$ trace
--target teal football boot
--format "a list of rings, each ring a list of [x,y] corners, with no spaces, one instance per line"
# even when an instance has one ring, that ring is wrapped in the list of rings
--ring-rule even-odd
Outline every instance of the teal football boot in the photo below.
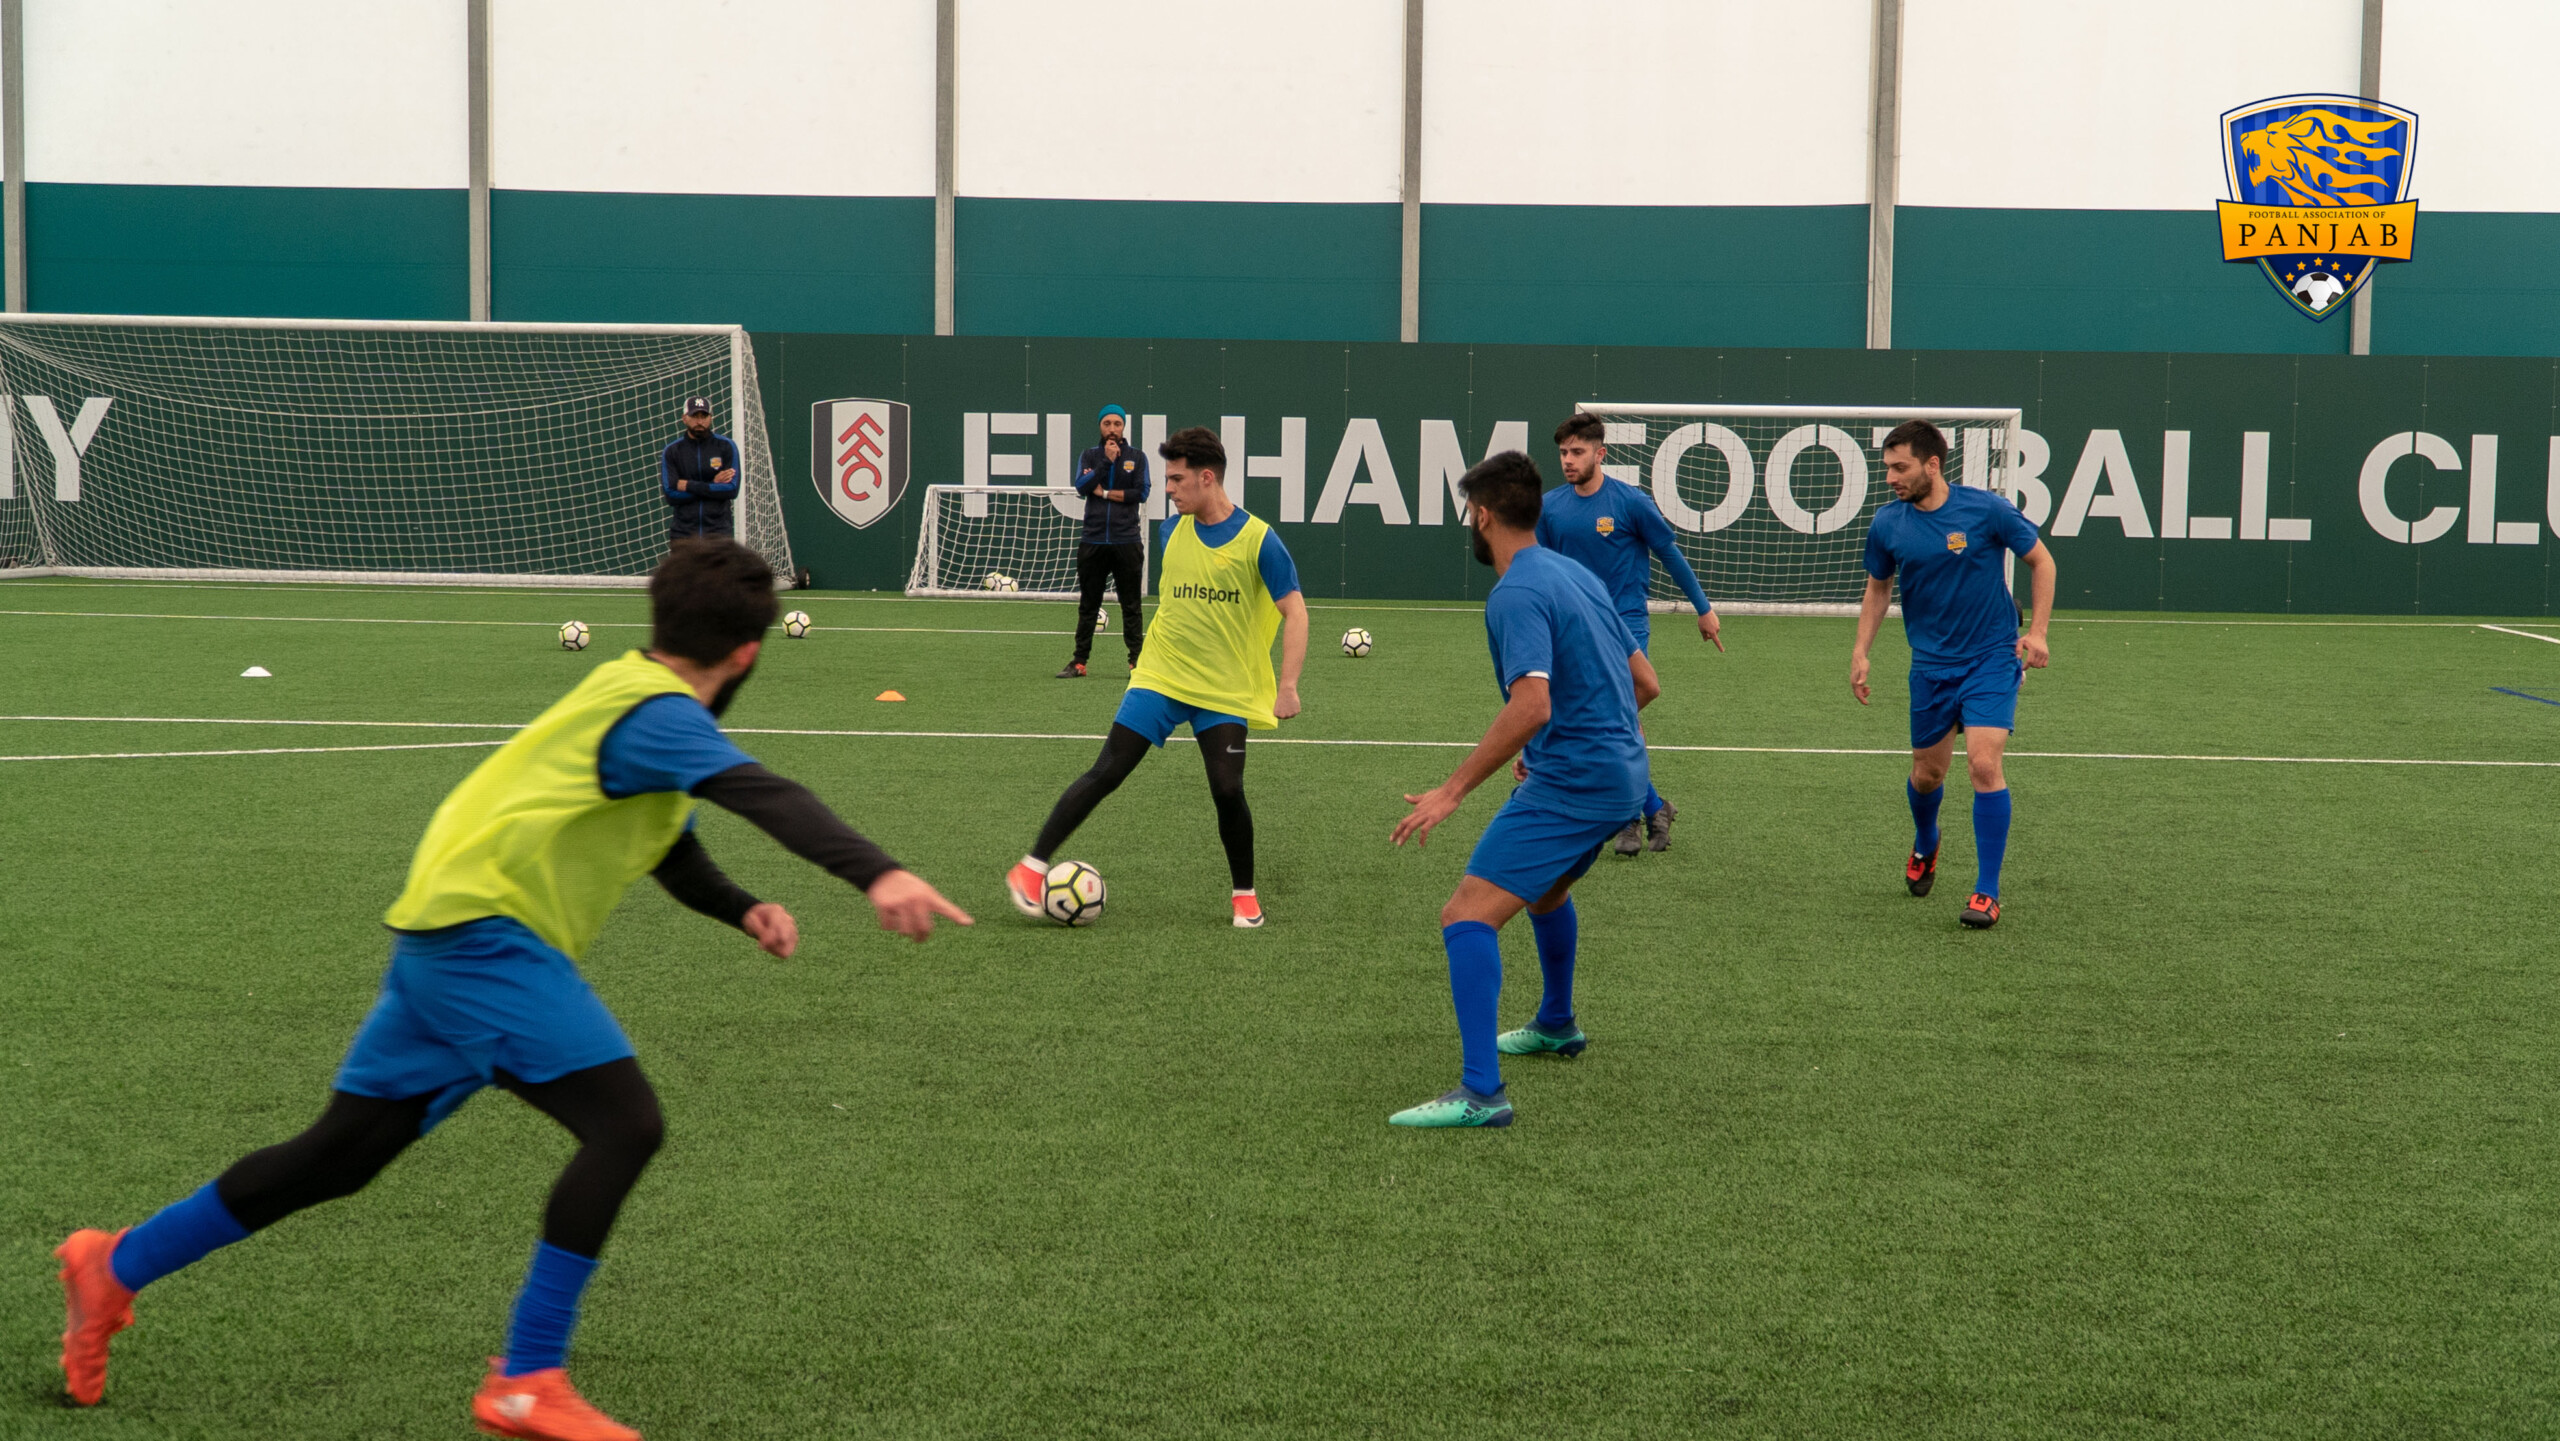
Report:
[[[1497,1039],[1497,1050],[1504,1055],[1554,1054],[1567,1059],[1574,1058],[1587,1048],[1588,1039],[1577,1025],[1569,1024],[1559,1030],[1551,1030],[1534,1021],[1530,1025],[1500,1035]]]
[[[1507,1096],[1507,1086],[1489,1096],[1473,1092],[1462,1086],[1435,1099],[1393,1114],[1389,1119],[1390,1125],[1422,1128],[1507,1127],[1513,1123],[1514,1112]]]

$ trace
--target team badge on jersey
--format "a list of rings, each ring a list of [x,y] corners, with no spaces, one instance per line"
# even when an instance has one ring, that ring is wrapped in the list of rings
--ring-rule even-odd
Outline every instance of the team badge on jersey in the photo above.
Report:
[[[1966,550],[1968,543],[1966,533],[1961,531],[1953,531],[1946,534],[1946,541],[1947,549],[1952,553],[1961,553]]]
[[[1598,518],[1595,525],[1596,532],[1604,537],[1613,534],[1615,527],[1613,517],[1603,515]]]
[[[1134,472],[1134,459],[1124,459],[1121,463],[1124,472]]]
[[[2305,93],[2257,101],[2221,115],[2221,142],[2231,199],[2218,204],[2225,263],[2256,263],[2286,301],[2315,321],[2327,319],[2367,282],[2378,264],[2411,261],[2416,202],[2405,195],[2411,178],[2418,116],[2407,110],[2362,97]]]
[[[909,405],[878,399],[849,398],[816,402],[812,407],[811,446],[812,480],[834,514],[857,528],[867,527],[887,515],[903,495],[909,480]]]

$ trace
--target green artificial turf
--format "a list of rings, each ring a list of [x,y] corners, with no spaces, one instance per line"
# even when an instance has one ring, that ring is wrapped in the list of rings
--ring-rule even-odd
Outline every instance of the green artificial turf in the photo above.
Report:
[[[1662,617],[1654,743],[1654,764],[1682,816],[1670,854],[1603,860],[1579,890],[1585,1058],[1510,1066],[1519,1123],[1505,1133],[1405,1133],[1383,1123],[1458,1073],[1436,914],[1500,793],[1481,792],[1425,852],[1388,846],[1400,799],[1446,774],[1457,748],[1258,744],[1249,771],[1269,928],[1237,933],[1195,752],[1154,756],[1068,847],[1110,880],[1108,917],[1074,933],[1014,916],[999,880],[1094,741],[748,734],[748,750],[815,788],[980,919],[916,947],[882,935],[857,897],[723,813],[702,829],[733,875],[800,916],[805,948],[785,962],[638,885],[585,963],[664,1097],[671,1142],[630,1202],[592,1291],[571,1372],[593,1399],[654,1437],[2485,1437],[2558,1431],[2560,1043],[2550,901],[2560,770],[2094,758],[2094,754],[2560,761],[2560,708],[2493,688],[2560,699],[2560,645],[2460,624],[2279,625],[2071,616],[2027,687],[2015,749],[2010,771],[2017,813],[1997,930],[1958,928],[1974,860],[1963,780],[1954,781],[1939,893],[1904,895],[1902,645],[1889,626],[1871,708],[1847,694],[1848,621],[1738,618],[1720,656]],[[96,1412],[60,1406],[51,1246],[76,1225],[128,1225],[315,1115],[385,958],[379,920],[431,808],[482,750],[0,762],[7,924],[0,928],[0,1436],[458,1437],[569,1141],[508,1096],[479,1097],[358,1196],[294,1218],[146,1291]],[[0,582],[5,615],[12,715],[519,723],[643,634],[640,596],[88,584]],[[732,727],[1100,734],[1118,697],[1116,635],[1088,681],[1060,682],[1068,607],[801,594],[823,630],[773,645]],[[1474,610],[1324,604],[1293,740],[1472,741],[1498,706]],[[504,733],[6,720],[0,755],[439,743]],[[1505,1023],[1535,1007],[1539,977],[1526,927],[1512,928]],[[563,654],[549,629],[572,614],[598,627],[596,649]],[[1377,634],[1365,662],[1330,647],[1350,623]]]

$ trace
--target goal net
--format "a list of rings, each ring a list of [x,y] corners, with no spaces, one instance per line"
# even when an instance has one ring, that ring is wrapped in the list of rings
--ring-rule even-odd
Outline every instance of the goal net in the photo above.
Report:
[[[1904,420],[1929,419],[1948,437],[1947,481],[2011,493],[2021,412],[2013,408],[1705,405],[1587,402],[1576,408],[1604,420],[1608,475],[1648,490],[1663,511],[1712,604],[1736,614],[1856,614],[1864,589],[1863,547],[1869,520],[1892,497],[1879,452],[1884,435]],[[1657,563],[1651,605],[1657,612],[1689,609],[1679,590]]]
[[[700,395],[741,450],[742,477],[731,511],[737,535],[788,577],[793,571],[750,345],[739,327],[358,322],[0,315],[0,563],[81,575],[542,584],[638,584],[667,550],[669,509],[660,492],[658,453],[681,429],[682,401]]]
[[[1077,563],[1083,532],[1084,499],[1071,490],[1044,486],[938,484],[927,487],[917,551],[905,591],[908,596],[1073,600],[1080,597]],[[1150,525],[1140,525],[1142,544],[1151,544]]]

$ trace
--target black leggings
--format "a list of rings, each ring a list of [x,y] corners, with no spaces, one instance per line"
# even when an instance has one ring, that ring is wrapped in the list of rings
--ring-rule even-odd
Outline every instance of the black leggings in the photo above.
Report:
[[[565,1126],[581,1144],[549,1195],[542,1238],[556,1247],[590,1258],[599,1256],[620,1206],[663,1141],[663,1119],[654,1093],[634,1060],[626,1058],[533,1085],[499,1073],[498,1083]],[[337,1091],[318,1120],[300,1135],[242,1158],[217,1179],[217,1194],[236,1220],[250,1231],[260,1230],[294,1212],[359,1191],[419,1136],[433,1096],[386,1100]]]
[[[1220,838],[1229,862],[1233,888],[1254,888],[1254,841],[1252,817],[1242,788],[1247,746],[1243,725],[1218,725],[1196,735],[1218,819]],[[1101,801],[1117,789],[1150,749],[1145,736],[1115,721],[1095,765],[1067,786],[1044,826],[1030,854],[1050,861]]]

